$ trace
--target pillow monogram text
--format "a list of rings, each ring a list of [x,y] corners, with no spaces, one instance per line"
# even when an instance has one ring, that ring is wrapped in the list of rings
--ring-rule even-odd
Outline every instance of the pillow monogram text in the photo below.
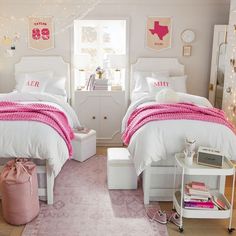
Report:
[[[35,87],[39,87],[40,85],[40,81],[33,80],[29,80],[28,82],[27,80],[27,86]]]
[[[153,85],[155,86],[153,87],[169,87],[169,82],[163,81],[157,81],[156,82],[155,81]]]

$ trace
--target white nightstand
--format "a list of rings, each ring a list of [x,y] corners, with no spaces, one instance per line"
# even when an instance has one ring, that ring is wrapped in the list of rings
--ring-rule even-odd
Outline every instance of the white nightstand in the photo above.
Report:
[[[225,219],[229,218],[229,226],[228,230],[230,234],[234,229],[232,226],[233,202],[234,198],[235,169],[234,165],[226,157],[225,156],[223,166],[222,168],[215,168],[196,164],[196,158],[194,158],[193,164],[190,166],[186,165],[184,159],[184,153],[177,153],[175,156],[175,160],[176,166],[175,170],[174,187],[175,185],[173,196],[173,206],[176,210],[180,216],[180,224],[179,231],[183,233],[183,217],[188,218],[194,218],[217,219]],[[219,181],[219,185],[217,189],[213,190],[209,190],[211,194],[217,196],[227,206],[227,210],[194,209],[190,209],[184,208],[183,199],[184,195],[185,175],[198,176],[196,175],[203,176],[219,176],[219,178],[222,176],[229,176],[229,175],[233,176],[232,185],[231,202],[228,201],[224,194],[224,190],[221,185],[221,181]],[[180,186],[176,188],[176,178],[178,173],[177,168],[181,168],[181,182]]]
[[[125,98],[125,91],[88,91],[79,90],[75,91],[74,104],[74,108],[79,118],[81,124],[86,127],[96,130],[97,134],[97,146],[111,146],[113,145],[120,146],[122,145],[120,128],[121,130],[121,123],[124,116],[126,107]]]

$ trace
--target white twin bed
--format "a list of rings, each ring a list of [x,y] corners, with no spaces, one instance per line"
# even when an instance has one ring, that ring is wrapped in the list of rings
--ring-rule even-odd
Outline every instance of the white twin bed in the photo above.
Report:
[[[54,179],[58,174],[62,167],[69,157],[69,152],[66,143],[59,133],[49,125],[35,121],[11,121],[0,120],[0,125],[0,164],[2,165],[11,158],[19,157],[30,158],[38,164],[38,173],[45,174],[46,172],[46,182],[44,179],[43,183],[39,183],[39,196],[46,197],[48,204],[53,204],[53,193]],[[15,72],[17,83],[16,90],[11,93],[0,95],[0,102],[2,101],[19,102],[25,104],[30,104],[34,103],[41,104],[46,104],[55,107],[65,114],[72,129],[75,129],[79,127],[79,122],[75,113],[68,103],[67,104],[65,96],[67,93],[67,99],[70,99],[70,81],[69,64],[65,63],[61,57],[53,56],[54,57],[23,57],[19,63],[15,65]],[[25,92],[23,87],[19,88],[23,83],[21,77],[24,76],[23,81],[26,77],[31,80],[30,85],[35,83],[39,80],[44,87],[44,91],[49,90],[46,92],[37,92],[37,88],[28,88]],[[43,78],[47,73],[51,78]],[[28,91],[29,89],[36,90],[35,92]],[[64,92],[61,87],[67,88]]]
[[[172,200],[173,187],[174,157],[175,154],[184,150],[185,138],[196,139],[197,146],[207,146],[214,147],[224,152],[224,154],[232,159],[236,159],[236,137],[233,131],[225,126],[220,124],[198,120],[163,120],[161,121],[152,121],[144,125],[136,131],[129,142],[128,149],[134,162],[137,174],[143,173],[144,204],[148,204],[150,200],[158,200],[165,201]],[[146,77],[160,72],[172,77],[179,76],[175,78],[183,79],[184,73],[184,66],[180,64],[176,58],[140,58],[131,68],[132,73],[131,78],[131,104],[123,120],[122,131],[125,131],[128,119],[131,113],[138,107],[144,107],[151,104],[156,104],[155,97],[146,91],[145,84],[139,85],[146,82]],[[208,100],[204,98],[183,93],[185,81],[180,82],[177,91],[179,102],[188,102],[204,107],[212,107]],[[198,177],[203,180],[214,189],[220,187],[221,191],[224,191],[225,178],[218,179],[214,178],[205,180],[205,177]]]

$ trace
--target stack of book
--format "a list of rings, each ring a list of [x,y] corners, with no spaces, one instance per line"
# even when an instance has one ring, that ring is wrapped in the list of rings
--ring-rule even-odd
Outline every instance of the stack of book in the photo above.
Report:
[[[218,208],[214,203],[212,200],[212,197],[209,191],[209,190],[205,184],[206,183],[200,182],[191,182],[185,186],[184,201],[184,207],[188,209],[214,210],[218,210]]]
[[[108,79],[95,79],[94,84],[94,85],[93,89],[96,90],[108,90]]]

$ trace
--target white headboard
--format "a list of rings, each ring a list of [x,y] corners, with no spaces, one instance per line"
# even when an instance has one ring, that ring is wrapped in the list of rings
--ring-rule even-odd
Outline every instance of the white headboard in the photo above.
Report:
[[[177,58],[139,58],[136,62],[136,63],[131,65],[130,93],[131,95],[135,85],[135,81],[134,75],[133,77],[135,71],[152,72],[162,71],[166,70],[169,71],[170,76],[179,76],[184,75],[184,65],[180,64]]]
[[[28,72],[47,71],[53,71],[55,76],[64,77],[66,78],[66,88],[68,98],[70,98],[70,67],[69,63],[66,63],[61,56],[25,56],[27,57],[22,57],[19,63],[15,64],[15,74],[20,73]]]

